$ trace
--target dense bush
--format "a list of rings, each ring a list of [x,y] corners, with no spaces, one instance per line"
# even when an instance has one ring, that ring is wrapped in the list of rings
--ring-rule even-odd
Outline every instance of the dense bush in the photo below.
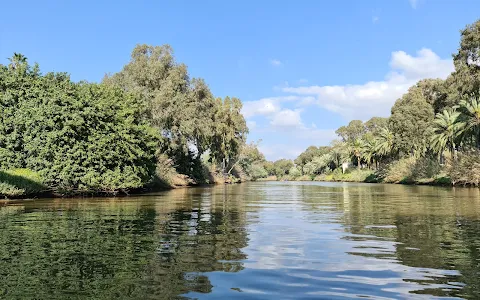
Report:
[[[452,183],[455,184],[471,185],[476,186],[480,186],[480,150],[474,150],[458,154],[458,158],[448,167],[448,173]]]
[[[413,157],[404,158],[393,162],[385,166],[377,172],[379,178],[383,180],[383,182],[390,183],[408,183],[423,182],[430,179],[434,179],[441,174],[442,169],[437,159],[433,157],[426,156],[417,158]]]
[[[4,113],[0,114],[0,167],[5,169],[18,168],[26,168],[39,172],[47,186],[62,194],[71,193],[109,192],[139,188],[152,178],[155,168],[155,152],[158,140],[154,131],[142,117],[144,111],[141,102],[133,95],[114,87],[101,84],[73,83],[67,75],[62,73],[41,75],[37,67],[32,68],[24,61],[17,61],[14,65],[0,67],[0,110]]]

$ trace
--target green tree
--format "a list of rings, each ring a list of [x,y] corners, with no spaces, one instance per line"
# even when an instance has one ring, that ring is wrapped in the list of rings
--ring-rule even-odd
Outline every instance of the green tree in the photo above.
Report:
[[[418,156],[422,154],[426,151],[431,133],[431,128],[434,117],[434,112],[433,108],[426,100],[422,93],[421,89],[417,86],[413,86],[399,99],[395,103],[391,110],[392,114],[389,120],[389,126],[394,136],[394,143],[403,154],[410,153]]]
[[[155,153],[158,143],[158,137],[153,129],[143,117],[145,107],[136,95],[111,86],[101,84],[73,83],[66,73],[49,73],[42,76],[37,67],[31,68],[26,61],[7,67],[0,66],[0,108],[2,112],[0,126],[0,162],[2,169],[27,168],[39,172],[45,183],[53,190],[62,193],[114,192],[142,187],[151,180],[155,169]]]
[[[475,146],[480,149],[480,100],[472,98],[468,101],[463,99],[460,103],[460,110],[462,114],[462,118],[465,124],[465,132],[469,135],[473,137]]]
[[[376,137],[377,140],[377,144],[376,151],[380,157],[381,156],[385,157],[390,155],[395,152],[394,135],[392,131],[387,127],[381,129]]]
[[[455,78],[455,86],[460,94],[460,96],[467,95],[474,95],[478,96],[480,91],[480,19],[474,23],[466,26],[461,32],[460,46],[457,53],[453,56],[455,68],[453,75]]]
[[[457,143],[458,139],[462,132],[465,124],[459,121],[460,112],[456,111],[453,109],[445,109],[442,113],[438,113],[434,121],[433,135],[431,137],[432,149],[441,155],[447,149],[449,150],[453,160],[455,157],[455,150]]]
[[[364,141],[359,138],[357,138],[349,143],[348,146],[349,152],[356,160],[358,169],[362,168],[361,167],[361,161],[364,154],[365,149],[365,145]]]
[[[289,174],[289,171],[294,165],[293,161],[286,159],[281,159],[274,162],[274,171],[275,175],[279,178],[281,177]]]
[[[224,169],[229,166],[230,171],[232,166],[236,162],[242,146],[245,143],[248,130],[245,119],[241,113],[242,103],[238,98],[234,98],[226,97],[225,99],[217,98],[216,100],[215,111],[213,120],[215,125],[211,145],[210,144],[211,155],[214,163],[221,162]]]
[[[343,126],[338,129],[337,129],[335,133],[341,137],[344,142],[354,141],[355,140],[362,137],[364,133],[365,135],[366,130],[365,126],[362,121],[358,120],[351,120],[347,126]]]
[[[371,119],[366,122],[365,123],[366,130],[371,133],[375,136],[376,135],[384,128],[388,126],[388,118],[378,117],[372,117]]]
[[[177,170],[182,173],[191,174],[195,163],[202,153],[211,148],[211,144],[218,141],[214,136],[218,128],[214,120],[219,110],[218,105],[205,82],[201,79],[190,79],[186,66],[175,61],[172,48],[168,45],[159,46],[137,45],[132,52],[130,62],[118,73],[104,78],[105,83],[114,85],[141,95],[147,106],[145,116],[157,129],[162,136],[160,150],[174,160],[174,164]],[[215,150],[222,147],[213,147],[212,154],[217,155]]]

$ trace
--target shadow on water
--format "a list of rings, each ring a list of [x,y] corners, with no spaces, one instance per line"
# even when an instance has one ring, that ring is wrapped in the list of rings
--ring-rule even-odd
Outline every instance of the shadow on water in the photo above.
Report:
[[[118,198],[60,199],[0,203],[0,299],[163,299],[188,298],[337,299],[360,297],[375,297],[385,299],[424,297],[479,298],[480,246],[480,196],[478,190],[372,184],[312,183],[251,183],[247,184],[176,190],[152,195]]]

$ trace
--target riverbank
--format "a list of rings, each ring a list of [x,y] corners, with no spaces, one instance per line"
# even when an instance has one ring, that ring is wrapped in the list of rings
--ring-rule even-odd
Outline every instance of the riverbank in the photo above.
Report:
[[[172,174],[167,178],[165,177],[161,178],[157,177],[144,187],[135,189],[129,189],[110,191],[77,191],[66,193],[62,193],[56,192],[56,190],[45,185],[40,175],[36,172],[26,169],[12,169],[14,170],[0,171],[0,199],[16,199],[55,198],[82,197],[104,196],[108,197],[115,196],[124,196],[151,192],[155,192],[194,187],[241,183],[247,181],[247,178],[240,176],[236,177],[232,175],[228,176],[223,176],[216,172],[209,172],[205,182],[197,182],[186,175],[176,173]]]
[[[259,179],[259,181],[305,181],[328,182],[347,182],[370,183],[400,184],[411,185],[449,186],[472,186],[468,185],[453,184],[450,178],[444,174],[439,174],[438,176],[414,179],[410,177],[397,177],[391,176],[384,178],[380,178],[381,175],[372,170],[353,170],[345,173],[334,172],[330,174],[322,174],[314,177],[305,175],[296,177],[286,176],[279,178],[275,176],[270,176],[266,178]]]

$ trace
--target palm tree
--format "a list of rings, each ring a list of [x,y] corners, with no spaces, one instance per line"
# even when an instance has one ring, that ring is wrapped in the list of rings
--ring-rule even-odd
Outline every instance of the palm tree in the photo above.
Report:
[[[367,162],[367,163],[370,167],[373,164],[375,168],[378,155],[377,151],[378,145],[378,140],[372,136],[368,138],[365,138],[364,144],[364,148],[363,157]]]
[[[480,149],[480,101],[474,98],[470,99],[470,101],[464,100],[460,101],[460,109],[462,113],[462,119],[465,124],[465,131],[471,133],[475,140],[475,146]]]
[[[337,140],[333,140],[331,144],[331,155],[336,167],[340,167],[348,155],[347,154],[348,147],[346,143],[342,141]]]
[[[455,154],[454,154],[458,137],[462,134],[465,124],[459,120],[461,113],[457,111],[453,108],[444,110],[442,113],[437,113],[436,117],[434,121],[433,134],[431,138],[431,145],[432,149],[442,155],[445,149],[449,149],[451,152],[452,161],[455,157]]]
[[[365,146],[364,142],[359,138],[358,138],[349,143],[349,153],[357,158],[357,166],[359,170],[361,166],[361,159],[364,152]]]
[[[377,152],[379,156],[387,156],[394,152],[395,148],[394,139],[394,135],[392,131],[390,129],[386,128],[382,128],[379,132],[379,134],[376,139],[377,139],[377,147],[376,152]]]

